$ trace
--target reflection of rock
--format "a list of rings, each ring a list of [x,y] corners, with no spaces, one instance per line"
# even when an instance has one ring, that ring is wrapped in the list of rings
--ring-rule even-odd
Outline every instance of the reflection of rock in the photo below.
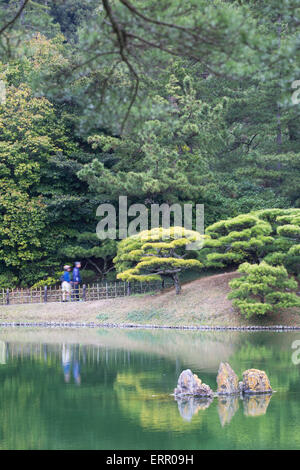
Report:
[[[247,416],[258,416],[263,415],[266,413],[267,409],[268,406],[272,396],[272,394],[264,394],[266,395],[245,396],[243,401],[244,405],[244,414]]]
[[[192,396],[187,398],[187,396],[183,398],[181,397],[175,397],[176,402],[177,400],[178,408],[179,412],[183,419],[187,421],[191,421],[192,417],[200,411],[198,410],[204,410],[208,408],[213,401],[213,397],[205,397],[201,398]]]
[[[224,425],[229,423],[235,414],[239,407],[239,401],[238,396],[223,396],[218,398],[218,411],[221,425],[224,426]]]
[[[239,393],[239,386],[238,377],[233,370],[229,364],[221,362],[219,367],[217,379],[218,388],[217,393],[221,395],[229,395]]]
[[[213,392],[209,386],[205,384],[201,381],[196,374],[193,374],[191,370],[187,369],[182,372],[179,377],[177,387],[174,391],[175,396],[193,395],[194,396],[208,396],[213,397]]]
[[[271,393],[272,389],[268,378],[265,372],[260,370],[254,369],[247,369],[243,374],[243,379],[242,392],[245,394],[269,393]]]

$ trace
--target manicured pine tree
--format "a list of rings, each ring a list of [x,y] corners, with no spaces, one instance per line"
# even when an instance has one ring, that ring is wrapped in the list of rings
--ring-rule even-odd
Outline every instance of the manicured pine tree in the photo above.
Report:
[[[184,271],[190,269],[200,269],[203,265],[197,260],[191,257],[196,254],[191,250],[187,250],[187,246],[193,243],[201,242],[201,237],[197,232],[185,229],[181,227],[172,227],[168,229],[156,228],[141,232],[138,234],[125,239],[120,242],[118,246],[118,253],[114,260],[118,273],[117,278],[128,281],[143,281],[162,280],[162,276],[172,277],[175,285],[176,294],[180,294],[181,288],[179,274]]]
[[[205,249],[199,254],[200,258],[206,257],[205,266],[217,267],[221,267],[238,265],[245,261],[257,262],[264,257],[268,250],[269,245],[273,243],[274,239],[271,235],[271,225],[267,222],[258,218],[255,214],[242,214],[229,220],[222,220],[213,224],[206,229],[206,234],[210,237],[205,242]]]
[[[259,264],[254,264],[244,263],[239,267],[238,272],[244,274],[240,278],[232,280],[229,284],[233,291],[228,296],[229,299],[234,299],[233,305],[238,308],[247,319],[254,315],[264,315],[268,313],[276,312],[280,309],[286,309],[292,307],[300,307],[300,299],[295,292],[298,287],[297,283],[294,279],[289,278],[287,270],[282,266],[272,266],[263,261]]]

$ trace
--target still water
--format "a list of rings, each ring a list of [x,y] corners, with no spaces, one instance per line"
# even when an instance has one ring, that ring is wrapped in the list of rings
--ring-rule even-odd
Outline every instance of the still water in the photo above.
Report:
[[[0,449],[251,449],[300,449],[300,365],[293,364],[292,355],[298,357],[291,345],[300,338],[300,332],[205,332],[158,330],[74,329],[15,329],[0,329]],[[272,397],[252,398],[248,400],[215,398],[212,402],[195,400],[176,401],[171,394],[183,369],[190,368],[215,390],[217,372],[220,361],[228,361],[240,377],[244,369],[253,367],[266,370],[275,392]]]

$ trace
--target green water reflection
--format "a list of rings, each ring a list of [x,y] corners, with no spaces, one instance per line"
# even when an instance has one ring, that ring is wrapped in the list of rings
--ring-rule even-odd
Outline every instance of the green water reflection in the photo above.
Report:
[[[204,332],[152,330],[25,329],[4,329],[0,331],[0,449],[300,449],[300,366],[292,363],[292,342],[300,339],[300,333],[244,332]],[[264,369],[269,376],[272,386],[277,392],[272,396],[252,397],[246,401],[236,397],[208,400],[175,400],[171,394],[182,369],[189,367],[214,389],[216,389],[216,373],[221,360],[228,360],[240,377],[243,370],[252,367]]]

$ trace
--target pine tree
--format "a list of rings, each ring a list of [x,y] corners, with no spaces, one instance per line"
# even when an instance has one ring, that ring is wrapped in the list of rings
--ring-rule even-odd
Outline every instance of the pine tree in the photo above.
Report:
[[[161,280],[163,276],[167,276],[173,279],[175,286],[176,294],[180,294],[181,288],[179,277],[180,272],[189,269],[200,269],[202,265],[198,260],[191,258],[194,254],[192,250],[187,251],[187,245],[201,240],[201,236],[196,232],[179,227],[172,227],[168,229],[156,228],[141,232],[138,234],[125,239],[120,242],[118,246],[118,253],[114,260],[118,273],[117,278],[129,281],[144,281]],[[191,257],[186,259],[187,255]]]
[[[282,266],[272,266],[263,261],[259,264],[254,264],[244,263],[239,267],[238,272],[244,274],[240,278],[232,280],[229,284],[233,291],[228,296],[229,299],[234,299],[233,303],[247,319],[254,315],[264,315],[268,313],[276,312],[280,309],[286,309],[292,307],[300,307],[300,298],[296,295],[295,290],[299,287],[295,279],[289,278],[287,270]]]

